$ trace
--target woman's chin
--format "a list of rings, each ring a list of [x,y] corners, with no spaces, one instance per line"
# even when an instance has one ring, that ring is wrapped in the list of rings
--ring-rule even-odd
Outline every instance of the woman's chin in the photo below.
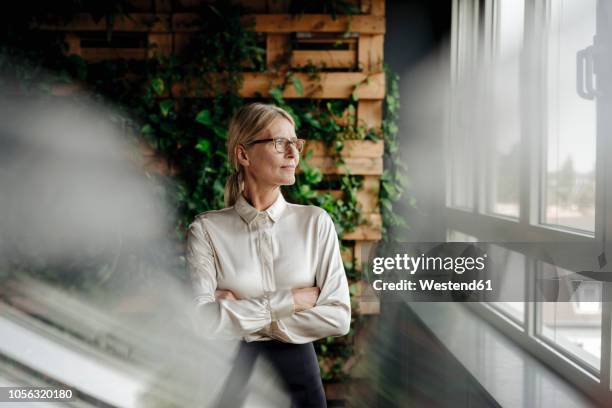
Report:
[[[291,185],[295,184],[296,178],[295,180],[295,176],[291,176],[293,177],[284,177],[280,184],[283,185]]]

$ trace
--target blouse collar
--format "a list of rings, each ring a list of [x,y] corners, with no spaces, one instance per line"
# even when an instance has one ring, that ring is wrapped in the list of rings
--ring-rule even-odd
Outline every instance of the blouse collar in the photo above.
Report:
[[[278,196],[274,203],[269,207],[267,209],[260,212],[249,203],[241,192],[238,197],[234,207],[243,220],[248,223],[252,221],[261,213],[266,213],[275,223],[279,219],[281,214],[286,207],[287,203],[283,196],[282,192],[279,190]]]

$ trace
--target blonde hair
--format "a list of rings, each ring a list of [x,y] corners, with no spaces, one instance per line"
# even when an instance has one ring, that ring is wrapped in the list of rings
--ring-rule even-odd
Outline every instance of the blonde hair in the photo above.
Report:
[[[295,123],[290,114],[281,108],[271,104],[257,103],[252,103],[243,106],[236,112],[230,122],[228,132],[227,150],[230,167],[230,173],[227,179],[224,192],[224,202],[226,207],[233,206],[244,187],[244,169],[238,162],[235,152],[236,146],[241,144],[246,145],[255,140],[260,133],[266,130],[275,119],[280,117],[287,119],[295,128]]]

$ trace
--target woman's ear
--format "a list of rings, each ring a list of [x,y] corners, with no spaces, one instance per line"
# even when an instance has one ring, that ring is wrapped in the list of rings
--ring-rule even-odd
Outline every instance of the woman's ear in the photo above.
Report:
[[[250,161],[247,154],[246,149],[241,145],[237,145],[236,148],[236,153],[237,159],[239,164],[243,166],[248,166],[250,165]]]

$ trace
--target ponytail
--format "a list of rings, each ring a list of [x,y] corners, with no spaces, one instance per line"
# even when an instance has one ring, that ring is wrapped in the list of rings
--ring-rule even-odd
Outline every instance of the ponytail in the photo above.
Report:
[[[237,171],[233,170],[227,179],[224,191],[224,203],[227,208],[234,205],[242,191],[243,187],[243,179],[242,170],[241,168]]]

